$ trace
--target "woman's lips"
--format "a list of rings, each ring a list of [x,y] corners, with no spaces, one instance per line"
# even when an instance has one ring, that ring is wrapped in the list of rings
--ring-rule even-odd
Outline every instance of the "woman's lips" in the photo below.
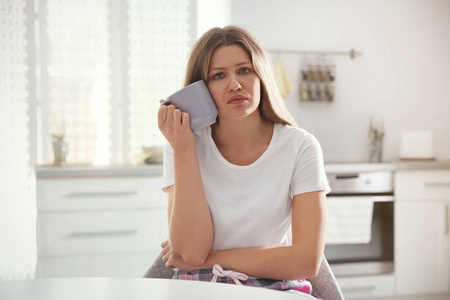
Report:
[[[236,96],[232,96],[227,102],[227,104],[240,104],[246,101],[247,99],[248,98],[242,95],[234,95]]]

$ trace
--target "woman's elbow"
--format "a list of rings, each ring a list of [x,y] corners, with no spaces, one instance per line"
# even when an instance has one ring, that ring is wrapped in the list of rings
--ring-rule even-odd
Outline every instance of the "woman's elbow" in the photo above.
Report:
[[[292,267],[291,272],[291,279],[308,279],[315,278],[317,275],[319,271],[321,264],[321,259],[298,259],[300,260],[296,263],[291,265]]]
[[[184,253],[186,254],[181,254],[181,256],[184,262],[189,265],[194,266],[200,266],[204,264],[206,262],[207,256],[199,253]]]
[[[177,247],[175,244],[172,249],[175,253],[178,253],[186,264],[193,266],[200,266],[204,264],[209,254],[210,250],[205,247],[205,248],[187,246],[183,247]]]
[[[306,268],[305,275],[305,279],[311,279],[316,277],[319,271],[320,267],[320,263],[318,264],[314,262],[313,262]]]

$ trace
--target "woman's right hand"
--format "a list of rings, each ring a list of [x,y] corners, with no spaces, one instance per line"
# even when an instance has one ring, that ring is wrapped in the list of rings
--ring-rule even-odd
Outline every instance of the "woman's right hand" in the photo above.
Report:
[[[182,112],[173,105],[165,105],[161,106],[158,112],[158,127],[165,137],[170,144],[175,153],[176,152],[186,150],[191,147],[195,147],[195,140],[194,135],[190,127],[189,122],[189,116],[186,112]],[[161,104],[164,100],[160,100]]]
[[[162,252],[161,250],[161,252],[163,256],[163,260],[165,263],[167,268],[177,268],[182,270],[186,272],[190,272],[199,269],[199,267],[197,266],[191,266],[184,262],[181,256],[173,251],[168,241],[167,240],[161,243]]]

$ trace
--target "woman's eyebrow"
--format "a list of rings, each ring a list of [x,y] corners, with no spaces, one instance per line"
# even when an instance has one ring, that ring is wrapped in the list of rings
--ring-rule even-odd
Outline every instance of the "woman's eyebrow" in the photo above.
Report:
[[[217,67],[209,69],[208,73],[211,73],[212,71],[225,70],[227,69],[224,67]],[[246,62],[241,62],[236,64],[235,67],[237,67],[248,64],[252,64],[251,63],[250,61],[244,61]]]
[[[251,62],[249,61],[244,61],[246,62],[242,62],[235,65],[236,67],[239,66],[247,64],[251,64]]]
[[[214,71],[220,70],[224,70],[227,68],[223,67],[217,67],[209,69],[208,73],[210,73]]]

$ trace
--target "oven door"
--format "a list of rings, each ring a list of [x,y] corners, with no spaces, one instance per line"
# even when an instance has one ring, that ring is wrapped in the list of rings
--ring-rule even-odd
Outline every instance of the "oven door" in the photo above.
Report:
[[[336,239],[331,243],[326,242],[325,251],[325,255],[331,266],[336,276],[344,276],[363,275],[393,273],[393,267],[393,203],[394,198],[390,195],[386,196],[345,196],[328,196],[327,201],[329,204],[329,216],[334,212],[331,211],[333,201],[341,201],[338,203],[345,203],[344,199],[348,199],[351,204],[350,198],[373,202],[373,208],[371,212],[371,225],[369,223],[370,237],[362,242],[358,242],[358,238],[355,238],[355,242],[336,243]],[[346,208],[339,208],[347,214],[341,214],[342,223],[352,222],[348,219],[359,219],[358,210],[353,207],[346,212]],[[336,221],[329,220],[328,229],[330,232],[334,231],[333,224],[337,224]],[[358,228],[357,223],[350,225]],[[367,211],[361,211],[361,214],[367,214]]]

